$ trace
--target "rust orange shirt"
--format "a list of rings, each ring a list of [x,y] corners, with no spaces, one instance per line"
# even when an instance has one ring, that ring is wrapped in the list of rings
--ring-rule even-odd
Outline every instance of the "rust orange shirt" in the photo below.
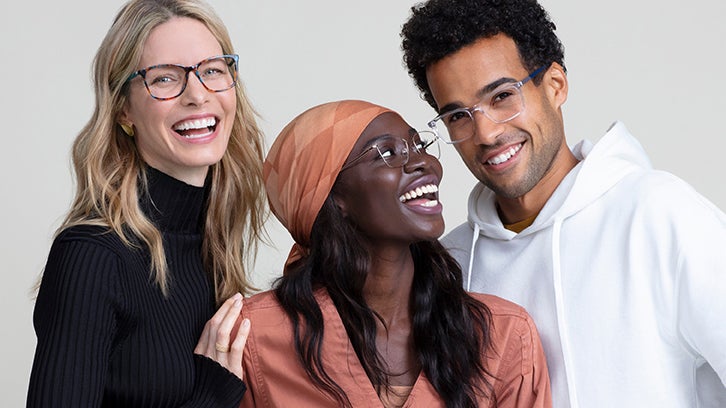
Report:
[[[245,300],[242,315],[251,320],[251,332],[247,341],[243,362],[248,389],[240,407],[326,407],[337,408],[338,404],[326,393],[318,389],[309,379],[298,359],[293,342],[292,325],[272,292],[268,291]],[[500,408],[530,408],[551,407],[550,383],[543,351],[537,331],[531,318],[524,309],[506,300],[491,295],[471,294],[491,308],[493,320],[492,341],[495,349],[488,352],[486,358],[489,370],[495,375],[494,390]],[[327,372],[343,389],[354,407],[366,407],[385,408],[355,354],[337,310],[325,290],[318,290],[315,296],[322,311],[325,329],[322,350],[322,360]],[[403,407],[444,407],[443,401],[421,371]],[[494,406],[491,400],[478,401],[480,407]]]

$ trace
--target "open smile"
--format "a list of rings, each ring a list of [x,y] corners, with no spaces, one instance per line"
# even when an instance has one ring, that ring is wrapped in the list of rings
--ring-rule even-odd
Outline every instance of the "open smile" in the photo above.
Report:
[[[215,132],[217,124],[217,119],[214,117],[207,117],[205,118],[183,121],[176,124],[171,128],[178,134],[187,139],[197,139],[207,137]]]
[[[487,160],[486,159],[486,164],[493,165],[499,165],[508,161],[517,154],[522,147],[524,143],[520,143],[514,146],[509,149]]]
[[[437,194],[439,190],[437,185],[433,184],[427,184],[415,188],[399,196],[399,201],[408,205],[415,205],[425,207],[435,207],[438,203],[438,199]]]

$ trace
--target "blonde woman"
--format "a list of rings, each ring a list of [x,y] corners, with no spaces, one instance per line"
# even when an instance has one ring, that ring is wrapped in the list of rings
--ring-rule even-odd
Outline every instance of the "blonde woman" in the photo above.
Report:
[[[237,75],[238,56],[234,53],[226,28],[208,5],[196,0],[140,0],[127,3],[120,11],[97,52],[94,64],[96,103],[94,114],[74,143],[73,158],[77,181],[76,198],[52,245],[38,293],[33,320],[38,339],[29,388],[28,406],[86,407],[90,406],[177,407],[238,406],[245,389],[241,360],[250,324],[246,323],[232,329],[242,307],[241,298],[252,289],[245,277],[245,262],[254,255],[266,212],[262,183],[262,136]]]

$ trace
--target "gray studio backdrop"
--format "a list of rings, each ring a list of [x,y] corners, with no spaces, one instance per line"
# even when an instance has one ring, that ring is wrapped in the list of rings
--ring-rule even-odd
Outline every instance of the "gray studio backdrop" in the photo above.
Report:
[[[722,209],[726,208],[723,150],[726,83],[725,77],[726,2],[719,0],[616,0],[604,1],[542,0],[556,23],[565,48],[571,93],[564,109],[568,141],[573,144],[584,138],[597,141],[613,120],[623,120],[649,153],[655,166],[679,175]],[[73,138],[91,115],[93,100],[90,77],[91,60],[122,1],[51,1],[6,3],[0,16],[1,85],[0,112],[5,131],[0,177],[2,182],[0,263],[3,279],[1,301],[0,407],[23,407],[36,339],[32,327],[31,287],[43,268],[52,237],[69,205],[73,190],[69,151]],[[290,119],[310,106],[332,100],[350,98],[366,99],[397,109],[414,127],[422,127],[434,113],[419,97],[401,62],[399,30],[415,1],[407,0],[269,0],[212,0],[212,4],[227,24],[241,59],[240,71],[269,143]],[[448,230],[465,220],[465,200],[474,181],[452,148],[443,145],[444,180],[441,190]],[[259,288],[267,288],[271,279],[278,275],[292,241],[273,219],[269,228],[275,247],[262,247],[253,276]]]

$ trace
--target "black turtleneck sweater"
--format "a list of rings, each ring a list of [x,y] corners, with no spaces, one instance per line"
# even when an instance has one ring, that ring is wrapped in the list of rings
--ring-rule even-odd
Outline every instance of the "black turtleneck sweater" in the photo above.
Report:
[[[169,273],[169,295],[165,297],[150,276],[150,255],[146,248],[130,248],[114,233],[100,227],[78,226],[63,231],[52,244],[34,310],[34,325],[38,340],[29,386],[27,407],[237,407],[245,390],[243,382],[215,361],[193,353],[204,326],[215,311],[213,289],[202,265],[201,248],[207,189],[190,186],[149,167],[149,195],[141,198],[141,208],[162,232]]]

